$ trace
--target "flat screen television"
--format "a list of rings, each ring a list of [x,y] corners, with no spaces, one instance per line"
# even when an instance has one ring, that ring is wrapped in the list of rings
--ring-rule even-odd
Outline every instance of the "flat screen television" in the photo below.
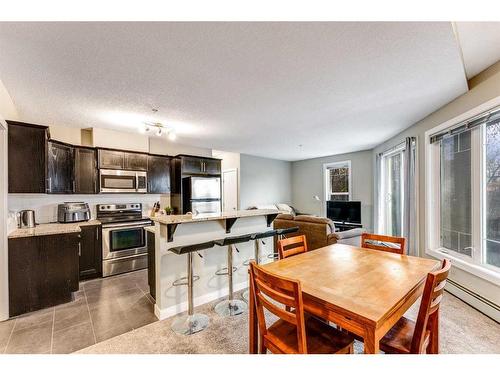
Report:
[[[350,223],[361,224],[361,201],[327,201],[327,217],[333,221],[342,222],[346,222]]]

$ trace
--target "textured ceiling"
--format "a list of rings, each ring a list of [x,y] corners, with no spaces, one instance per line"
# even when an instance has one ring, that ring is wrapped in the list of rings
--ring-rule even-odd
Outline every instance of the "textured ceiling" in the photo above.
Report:
[[[493,64],[500,60],[500,22],[456,22],[456,28],[463,55],[465,69],[467,74],[467,78],[471,78]]]
[[[42,124],[82,127],[101,127],[137,131],[142,121],[157,120],[177,127],[179,143],[289,160],[295,160],[369,149],[401,131],[466,91],[467,86],[458,46],[450,23],[331,23],[0,23],[0,76],[11,95],[22,120]],[[159,108],[159,112],[152,116],[151,107]]]

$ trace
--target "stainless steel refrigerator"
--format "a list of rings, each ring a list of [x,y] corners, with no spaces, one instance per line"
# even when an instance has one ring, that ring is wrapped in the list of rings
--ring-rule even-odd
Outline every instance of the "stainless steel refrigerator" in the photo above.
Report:
[[[190,212],[194,214],[206,214],[219,213],[221,210],[221,181],[219,177],[185,177],[183,180],[183,209],[184,213]]]

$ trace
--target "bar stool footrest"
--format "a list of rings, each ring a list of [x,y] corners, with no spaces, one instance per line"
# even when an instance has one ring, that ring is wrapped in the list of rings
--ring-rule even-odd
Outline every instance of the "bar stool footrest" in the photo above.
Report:
[[[225,267],[221,269],[216,271],[215,274],[216,275],[220,276],[223,275],[228,275],[228,269],[229,268]],[[237,271],[237,267],[233,266],[232,269],[233,267],[233,273]]]
[[[174,286],[177,286],[188,285],[188,277],[182,277],[172,282],[173,287]],[[199,280],[201,276],[195,275],[193,277],[193,282],[195,282]]]

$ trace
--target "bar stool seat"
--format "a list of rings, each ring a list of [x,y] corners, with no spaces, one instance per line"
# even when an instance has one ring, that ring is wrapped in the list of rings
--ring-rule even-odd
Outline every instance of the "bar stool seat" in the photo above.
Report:
[[[193,252],[199,251],[214,247],[214,241],[213,241],[175,247],[168,250],[178,255],[187,255],[187,266],[188,306],[188,310],[187,315],[182,315],[174,319],[171,327],[174,332],[185,335],[190,335],[203,330],[208,326],[209,320],[208,315],[194,313],[193,280],[194,282],[193,271]]]
[[[251,234],[244,235],[228,237],[214,241],[215,244],[219,246],[228,246],[227,259],[227,270],[229,290],[228,299],[220,302],[214,308],[217,314],[221,316],[233,316],[241,314],[247,310],[247,305],[244,301],[234,298],[233,287],[233,263],[232,259],[233,255],[233,248],[235,244],[247,242],[251,239]]]
[[[300,227],[292,227],[288,228],[284,228],[276,229],[276,236],[279,238],[277,239],[282,239],[284,238],[289,234],[298,232],[299,228]],[[269,254],[267,258],[272,259],[276,260],[280,258],[279,257],[278,253],[272,253],[274,254]]]

